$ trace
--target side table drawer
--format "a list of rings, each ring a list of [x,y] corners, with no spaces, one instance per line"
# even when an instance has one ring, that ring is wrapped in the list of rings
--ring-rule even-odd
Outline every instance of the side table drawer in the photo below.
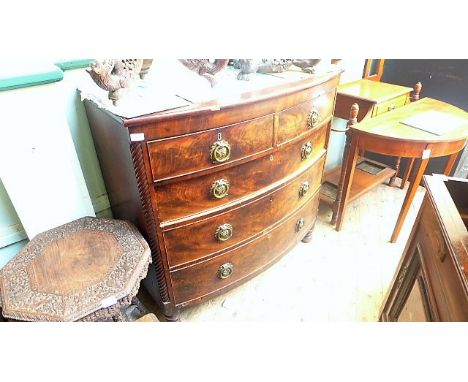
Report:
[[[319,198],[317,193],[314,198],[282,224],[264,235],[240,247],[216,257],[176,271],[171,271],[171,276],[176,304],[181,305],[213,293],[238,282],[260,271],[272,263],[304,237],[308,230],[312,228],[316,218]]]
[[[248,157],[272,148],[273,142],[273,115],[269,115],[248,121],[202,132],[147,142],[153,178],[155,180],[160,180],[203,170]]]
[[[213,217],[180,227],[164,231],[164,240],[168,256],[169,267],[177,266],[194,261],[229,248],[258,234],[282,219],[308,201],[316,192],[320,186],[325,156],[323,155],[308,169],[287,185],[255,201]]]
[[[405,95],[397,97],[381,103],[377,104],[373,113],[373,117],[395,109],[404,106],[408,101],[408,97],[409,97],[406,93]]]

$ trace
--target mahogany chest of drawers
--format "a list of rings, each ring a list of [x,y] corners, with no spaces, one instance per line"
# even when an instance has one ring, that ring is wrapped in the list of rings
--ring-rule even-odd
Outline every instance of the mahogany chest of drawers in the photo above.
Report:
[[[153,261],[144,284],[168,320],[176,320],[180,309],[220,294],[254,276],[276,261],[299,241],[308,239],[315,222],[328,140],[340,73],[336,71],[322,75],[285,76],[280,84],[238,94],[227,99],[220,98],[168,111],[132,118],[121,118],[97,106],[93,101],[85,100],[85,106],[114,217],[131,221],[140,229],[150,245]]]

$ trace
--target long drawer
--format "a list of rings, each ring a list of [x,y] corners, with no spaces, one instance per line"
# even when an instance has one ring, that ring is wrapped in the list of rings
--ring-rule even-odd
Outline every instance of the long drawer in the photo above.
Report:
[[[267,150],[273,147],[273,115],[268,115],[264,117],[228,126],[222,127],[202,132],[147,142],[152,172],[154,180],[159,180],[199,171],[239,160]]]
[[[261,157],[238,166],[183,181],[164,184],[156,187],[157,203],[160,219],[163,222],[190,216],[203,212],[209,211],[246,197],[267,187],[293,173],[305,169],[315,159],[323,154],[326,137],[327,124],[312,131],[302,139],[272,154]]]
[[[248,277],[253,275],[272,263],[299,241],[315,223],[319,199],[317,192],[311,200],[282,224],[261,236],[233,250],[211,259],[174,271],[170,272],[176,305],[182,306],[192,301],[217,292]]]
[[[248,239],[260,233],[281,220],[307,202],[320,187],[325,155],[322,155],[304,172],[281,188],[254,201],[215,216],[164,232],[164,239],[170,267],[177,266],[191,262],[224,250]]]

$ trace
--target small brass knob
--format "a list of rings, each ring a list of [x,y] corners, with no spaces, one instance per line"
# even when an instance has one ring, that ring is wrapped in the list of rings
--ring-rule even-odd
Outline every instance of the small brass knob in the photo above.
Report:
[[[233,272],[233,264],[229,263],[224,263],[226,264],[221,265],[218,270],[217,277],[221,279],[225,279],[231,276]]]
[[[308,182],[306,181],[300,186],[299,191],[299,196],[302,197],[309,191],[310,186]]]
[[[301,151],[301,156],[302,160],[304,160],[308,158],[311,154],[313,150],[312,145],[313,144],[309,141],[303,145]]]
[[[225,162],[230,159],[231,151],[231,147],[230,145],[227,141],[223,140],[219,140],[221,141],[216,141],[212,146],[210,155],[213,162],[214,163],[221,163]]]
[[[298,220],[296,224],[296,232],[298,232],[302,230],[304,226],[305,223],[303,218],[302,218]]]
[[[397,105],[393,104],[389,106],[388,107],[388,111],[394,110],[396,107],[396,106]]]
[[[211,189],[211,194],[214,198],[219,199],[220,199],[228,195],[230,184],[228,180],[222,179],[218,179],[212,184]]]
[[[232,237],[233,233],[233,228],[231,224],[225,223],[218,227],[215,233],[215,237],[218,241],[223,242],[228,240]]]
[[[309,113],[307,119],[307,124],[308,128],[312,128],[316,126],[319,120],[319,114],[317,110],[316,109],[312,109]]]

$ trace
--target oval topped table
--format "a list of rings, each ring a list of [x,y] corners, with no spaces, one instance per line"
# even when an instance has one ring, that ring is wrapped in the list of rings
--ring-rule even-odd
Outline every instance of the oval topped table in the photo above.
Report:
[[[369,151],[385,155],[418,159],[419,164],[415,170],[392,235],[390,241],[396,242],[405,218],[430,158],[445,156],[450,156],[443,173],[449,175],[459,153],[465,146],[468,136],[468,113],[450,104],[430,98],[425,98],[419,101],[368,120],[350,126],[346,146],[343,164],[343,171],[337,197],[336,220],[336,229],[341,230],[345,209],[350,193],[350,188],[359,151]],[[444,127],[448,127],[446,132],[442,131]]]

